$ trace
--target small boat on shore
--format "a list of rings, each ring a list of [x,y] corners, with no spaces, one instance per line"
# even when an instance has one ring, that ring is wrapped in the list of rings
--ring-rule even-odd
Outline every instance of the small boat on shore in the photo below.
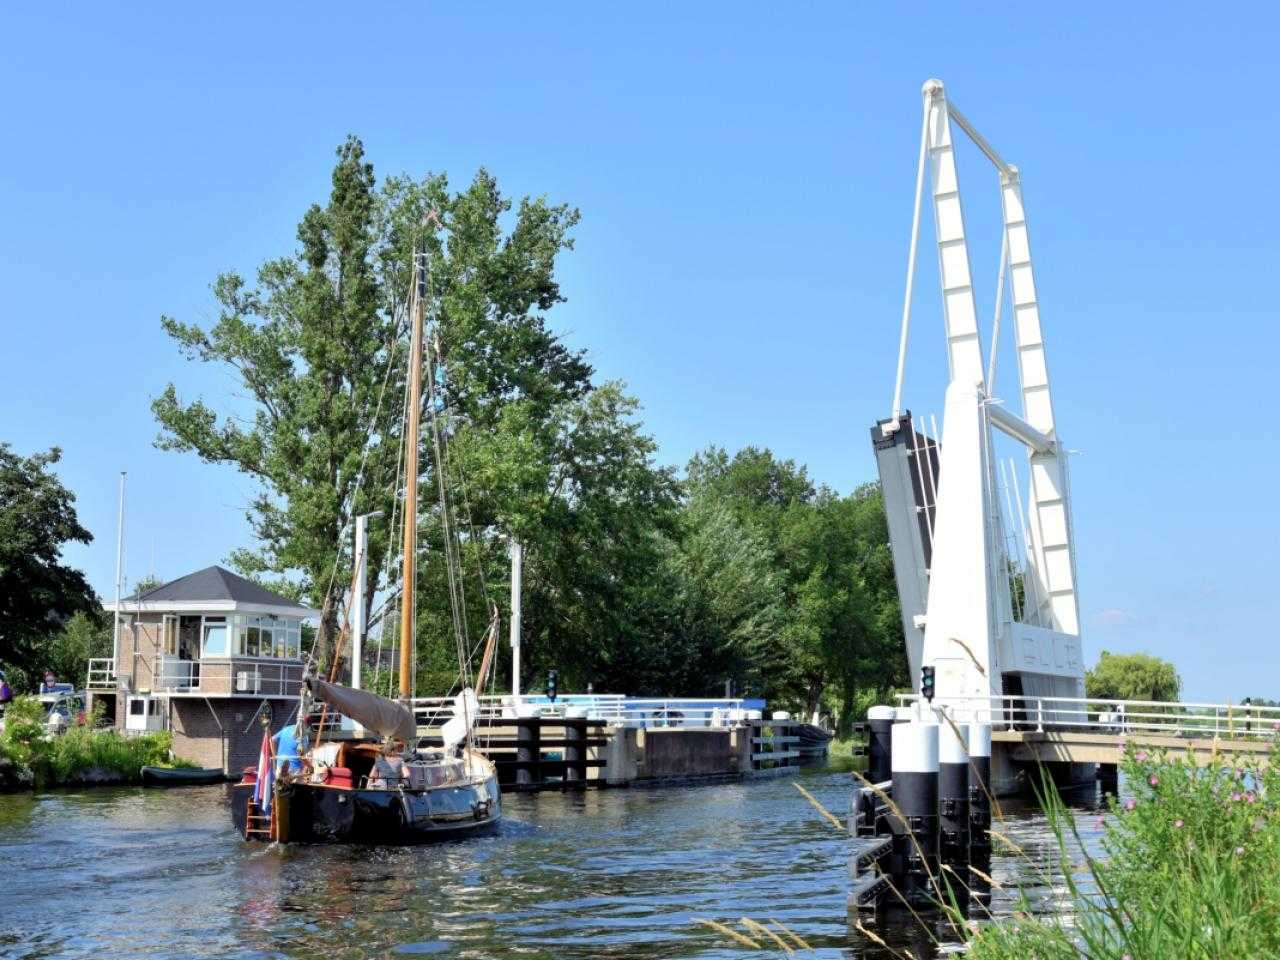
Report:
[[[813,723],[801,724],[797,729],[799,740],[798,748],[801,758],[805,760],[823,759],[827,754],[834,734]]]
[[[141,770],[142,785],[152,787],[173,787],[210,785],[224,782],[228,779],[222,768],[177,768],[150,766],[143,766]]]

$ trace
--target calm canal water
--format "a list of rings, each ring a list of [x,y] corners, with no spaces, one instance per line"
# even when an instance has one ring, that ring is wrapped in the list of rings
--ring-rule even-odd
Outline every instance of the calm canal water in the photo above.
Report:
[[[890,955],[850,928],[845,906],[849,841],[815,813],[788,779],[663,790],[640,789],[506,797],[503,828],[494,836],[423,848],[269,847],[241,842],[232,831],[221,786],[168,791],[128,788],[0,797],[0,957],[225,957],[674,958],[720,958],[768,955],[727,944],[716,934],[693,924],[694,918],[780,920],[813,945],[812,957],[877,958]],[[1006,806],[1004,832],[1025,849],[1031,862],[1049,864],[1052,839],[1042,816]],[[842,817],[852,789],[848,772],[810,768],[797,779]],[[938,948],[910,917],[880,919],[879,935],[923,958],[950,952],[955,946]],[[992,873],[1002,882],[1035,882],[1029,860],[997,857]],[[1097,814],[1081,812],[1076,819],[1087,836],[1097,836]],[[995,913],[1012,910],[1012,894],[996,893]],[[1035,893],[1051,900],[1061,892],[1051,883]]]

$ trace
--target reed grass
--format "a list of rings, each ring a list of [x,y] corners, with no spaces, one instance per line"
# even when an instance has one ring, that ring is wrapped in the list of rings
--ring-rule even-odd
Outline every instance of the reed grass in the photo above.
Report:
[[[740,945],[758,950],[762,948],[760,943],[724,924],[707,918],[695,918],[695,923],[712,929]]]
[[[794,955],[794,949],[776,933],[757,921],[745,916],[739,922],[746,928],[759,936],[766,937],[771,940],[788,956]]]
[[[842,832],[846,832],[846,825],[836,816],[827,809],[813,794],[800,784],[793,782],[793,786],[799,791],[820,814],[838,830]]]
[[[1055,913],[1037,915],[1024,892],[1013,917],[981,925],[969,938],[969,956],[976,960],[1012,960],[1033,955],[1048,960],[1195,960],[1280,957],[1280,749],[1260,761],[1219,755],[1207,767],[1198,767],[1190,757],[1130,745],[1122,765],[1133,794],[1122,803],[1112,800],[1098,853],[1085,847],[1073,816],[1047,782],[1040,795],[1055,837],[1057,866],[1067,902]]]

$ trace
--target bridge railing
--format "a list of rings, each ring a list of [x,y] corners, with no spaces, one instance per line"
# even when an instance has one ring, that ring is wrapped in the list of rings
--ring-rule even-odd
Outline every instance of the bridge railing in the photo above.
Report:
[[[995,695],[987,697],[934,698],[933,707],[954,719],[976,719],[990,722],[995,729],[1043,732],[1047,730],[1095,731],[1117,734],[1143,734],[1182,737],[1272,739],[1280,737],[1280,707],[1228,704],[1109,699]],[[898,694],[899,706],[913,706],[921,700],[918,694]]]
[[[561,717],[572,716],[604,721],[614,725],[635,728],[681,728],[708,729],[734,726],[745,722],[761,720],[761,712],[740,699],[673,698],[662,699],[632,698],[611,694],[561,694],[553,701],[544,696],[485,695],[479,698],[479,719],[483,721],[514,720],[522,716]],[[439,726],[453,714],[454,698],[415,698],[410,703],[420,726]]]

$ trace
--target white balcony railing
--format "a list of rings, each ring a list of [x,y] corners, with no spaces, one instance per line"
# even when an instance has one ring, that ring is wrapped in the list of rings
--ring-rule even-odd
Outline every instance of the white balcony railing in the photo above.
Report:
[[[154,689],[177,693],[198,693],[220,696],[233,695],[298,696],[302,666],[300,662],[228,659],[185,660],[172,657],[164,657],[156,662]]]
[[[86,690],[94,692],[115,692],[117,685],[117,681],[114,658],[90,658],[86,683]]]

